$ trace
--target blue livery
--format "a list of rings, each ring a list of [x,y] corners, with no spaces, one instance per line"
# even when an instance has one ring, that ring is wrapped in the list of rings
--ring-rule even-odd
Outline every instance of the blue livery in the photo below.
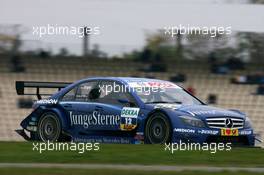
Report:
[[[230,142],[236,145],[241,145],[254,146],[255,142],[255,136],[249,118],[243,113],[237,110],[226,110],[214,107],[208,106],[179,86],[171,82],[161,80],[142,78],[114,77],[96,77],[84,79],[73,83],[23,82],[17,82],[16,86],[18,95],[37,95],[39,100],[35,102],[33,106],[34,110],[21,123],[22,129],[16,131],[27,140],[92,142],[133,144],[142,143],[158,144],[172,142],[191,142],[195,143]],[[59,88],[58,92],[45,99],[40,98],[46,93],[40,93],[41,89],[47,88]],[[32,88],[36,89],[36,93],[24,93],[24,88]]]

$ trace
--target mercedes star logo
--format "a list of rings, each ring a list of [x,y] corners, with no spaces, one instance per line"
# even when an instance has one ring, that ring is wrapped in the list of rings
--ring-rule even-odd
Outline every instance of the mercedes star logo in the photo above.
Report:
[[[228,117],[225,121],[225,124],[226,128],[232,128],[233,126],[233,121],[229,118]]]

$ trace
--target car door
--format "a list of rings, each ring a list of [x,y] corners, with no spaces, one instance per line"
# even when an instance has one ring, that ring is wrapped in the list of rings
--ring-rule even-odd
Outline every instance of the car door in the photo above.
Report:
[[[120,83],[116,81],[109,81],[105,80],[100,82],[99,86],[100,88],[100,94],[97,99],[94,99],[95,109],[94,115],[98,119],[97,128],[98,131],[108,130],[117,131],[129,131],[135,128],[137,123],[137,117],[139,112],[139,108],[138,108],[135,100],[125,87]]]
[[[90,92],[98,86],[98,81],[87,81],[76,86],[63,96],[63,97],[60,103],[66,112],[67,111],[68,116],[71,129],[72,129],[79,132],[82,131],[86,131],[89,127],[89,119],[91,119],[92,114],[94,110],[94,103],[89,99]]]

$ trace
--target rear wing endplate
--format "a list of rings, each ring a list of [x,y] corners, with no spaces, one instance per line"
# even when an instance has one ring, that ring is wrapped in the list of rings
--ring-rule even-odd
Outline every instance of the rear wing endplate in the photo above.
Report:
[[[36,95],[39,101],[41,99],[41,95],[46,95],[44,96],[51,95],[53,94],[48,94],[40,93],[40,89],[43,88],[51,88],[58,89],[59,92],[62,88],[63,88],[73,83],[61,82],[45,82],[27,81],[16,81],[16,91],[18,95]],[[36,90],[36,92],[34,93],[26,93],[23,91],[27,88],[35,88]]]

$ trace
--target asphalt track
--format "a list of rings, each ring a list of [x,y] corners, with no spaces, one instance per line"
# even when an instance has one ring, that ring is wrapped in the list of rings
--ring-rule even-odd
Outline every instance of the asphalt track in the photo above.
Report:
[[[233,172],[242,171],[260,173],[264,172],[264,168],[239,167],[223,167],[201,166],[176,166],[154,165],[139,165],[131,164],[127,165],[121,164],[69,164],[47,163],[0,163],[0,168],[53,168],[74,169],[107,169],[126,170],[130,170],[151,171],[173,171],[177,172],[184,171],[198,171],[215,172],[228,171]]]

